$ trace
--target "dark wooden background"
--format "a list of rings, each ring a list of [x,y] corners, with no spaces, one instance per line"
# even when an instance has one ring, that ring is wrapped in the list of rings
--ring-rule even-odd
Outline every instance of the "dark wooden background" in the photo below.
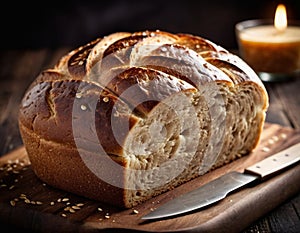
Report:
[[[20,146],[22,143],[18,129],[17,120],[18,105],[27,87],[41,70],[52,66],[58,58],[68,51],[97,37],[116,31],[132,31],[148,29],[159,29],[174,32],[185,32],[199,35],[209,39],[228,49],[237,49],[235,40],[234,27],[235,23],[242,20],[254,18],[272,18],[278,1],[263,1],[259,0],[247,1],[144,1],[86,1],[82,2],[76,1],[48,2],[40,1],[30,7],[30,2],[17,3],[12,1],[6,6],[1,7],[1,25],[2,37],[0,60],[0,157]],[[265,83],[270,96],[270,106],[266,121],[300,129],[300,76],[294,80],[278,83]],[[244,233],[257,232],[300,232],[300,193],[246,229]],[[300,19],[300,0],[291,1],[282,1],[287,7],[290,19]],[[1,227],[6,226],[0,220]],[[14,226],[9,226],[12,233]]]

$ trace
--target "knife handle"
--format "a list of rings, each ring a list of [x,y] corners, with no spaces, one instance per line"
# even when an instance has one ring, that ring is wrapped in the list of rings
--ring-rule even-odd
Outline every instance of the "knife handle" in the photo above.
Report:
[[[262,178],[264,178],[285,168],[300,161],[300,143],[294,145],[267,158],[245,169],[245,172],[253,174],[258,175]]]

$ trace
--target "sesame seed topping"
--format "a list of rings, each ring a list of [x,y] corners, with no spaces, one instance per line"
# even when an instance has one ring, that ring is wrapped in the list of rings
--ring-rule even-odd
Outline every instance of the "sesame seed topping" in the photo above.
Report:
[[[287,136],[285,133],[281,133],[281,138],[285,139]]]
[[[83,61],[81,61],[83,60],[79,61],[78,65],[83,65]]]
[[[273,139],[269,139],[268,142],[270,144],[274,144],[274,140]]]
[[[99,206],[98,211],[103,211],[102,208],[101,209]]]
[[[109,98],[107,96],[103,98],[104,103],[105,102],[108,102],[109,100]]]
[[[13,200],[10,201],[11,206],[15,206],[16,204],[17,203]]]
[[[65,202],[69,201],[69,198],[63,198],[62,201]]]
[[[161,47],[161,51],[164,52],[168,51],[167,50],[167,48],[165,47]]]
[[[85,105],[81,105],[81,110],[85,111],[86,109],[87,111],[87,107]]]
[[[82,95],[81,93],[76,93],[76,98],[79,99],[83,96]]]
[[[50,205],[53,206],[55,204],[52,200],[52,202],[50,202]]]
[[[60,215],[63,217],[67,217],[67,215],[63,213],[63,214]]]
[[[108,219],[111,217],[109,215],[105,215],[105,218]]]
[[[270,150],[271,149],[267,147],[263,147],[262,150],[264,152],[269,152]]]

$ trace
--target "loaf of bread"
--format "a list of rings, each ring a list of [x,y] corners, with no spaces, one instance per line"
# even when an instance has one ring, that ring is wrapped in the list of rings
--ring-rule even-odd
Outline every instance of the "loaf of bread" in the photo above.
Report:
[[[95,40],[70,52],[61,58],[53,68],[42,71],[26,91],[20,106],[19,117],[19,126],[22,138],[35,174],[44,182],[52,186],[93,199],[126,208],[130,208],[171,189],[250,153],[258,144],[262,130],[268,105],[268,97],[265,87],[256,74],[242,59],[207,39],[188,34],[176,34],[157,30],[137,32],[118,32]]]

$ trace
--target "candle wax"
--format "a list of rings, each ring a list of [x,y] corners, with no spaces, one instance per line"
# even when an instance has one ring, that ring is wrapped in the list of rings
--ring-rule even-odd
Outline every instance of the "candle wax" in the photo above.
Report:
[[[267,25],[263,26],[258,26],[250,28],[244,29],[240,36],[242,40],[246,40],[256,42],[277,43],[287,43],[300,42],[300,27],[292,26],[287,27],[284,31],[278,31],[274,26],[270,25]]]
[[[239,43],[241,55],[255,71],[261,72],[278,73],[289,73],[297,71],[300,71],[300,27],[292,26],[287,27],[284,31],[279,31],[272,25],[266,25],[262,26],[256,26],[242,30],[239,35]]]

